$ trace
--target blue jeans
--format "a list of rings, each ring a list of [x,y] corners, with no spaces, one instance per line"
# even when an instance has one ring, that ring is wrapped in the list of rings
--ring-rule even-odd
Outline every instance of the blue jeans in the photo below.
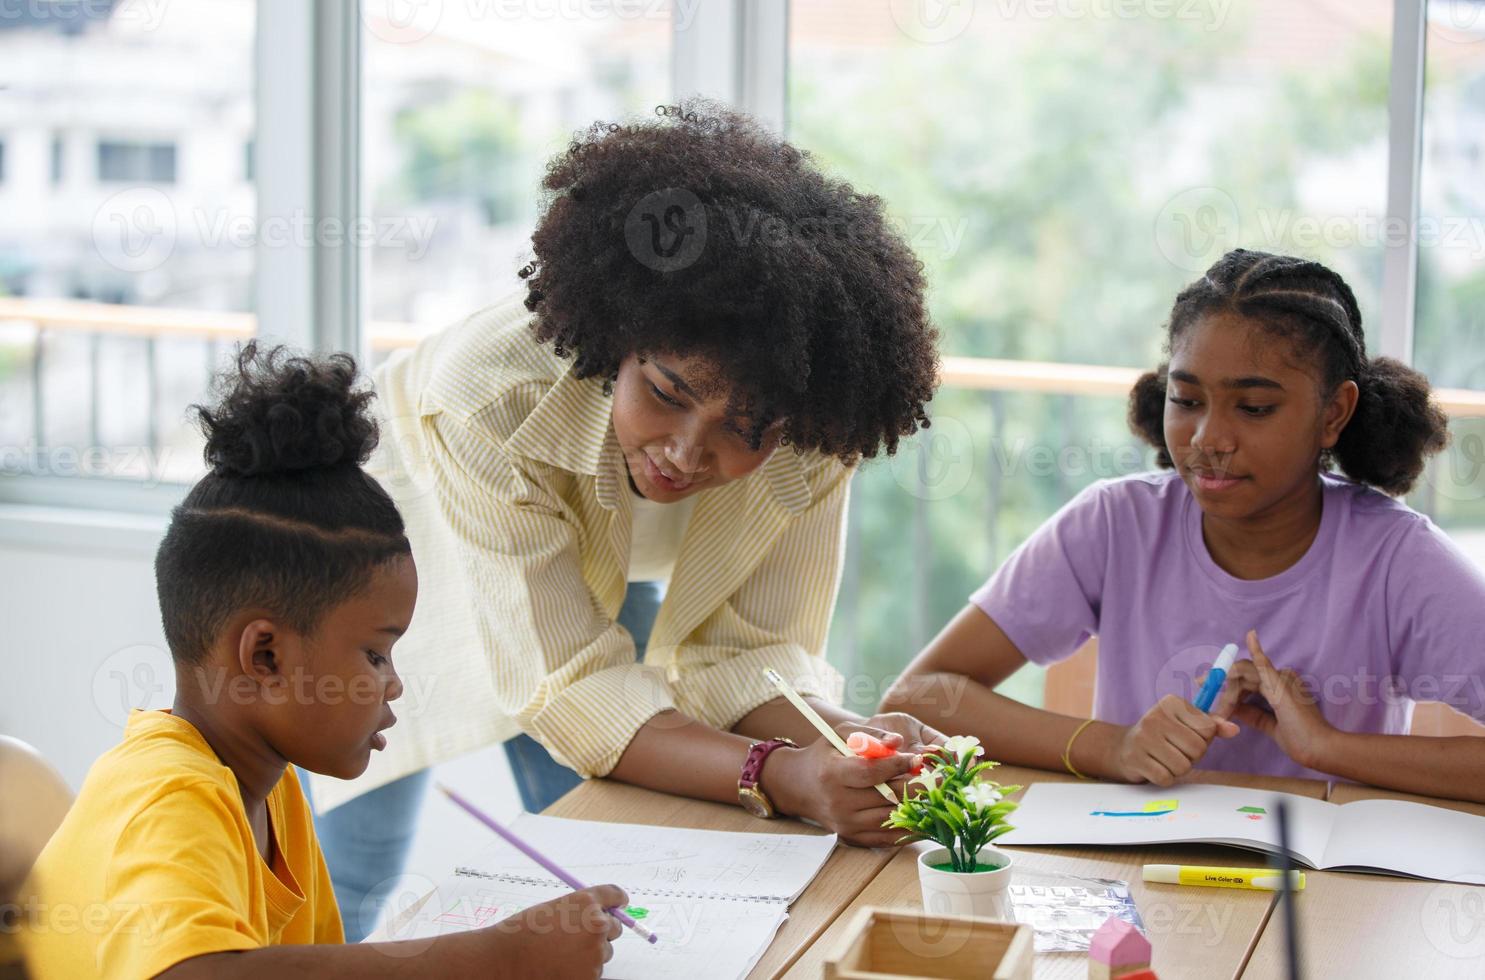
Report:
[[[375,926],[381,906],[394,879],[403,872],[431,772],[427,768],[381,786],[324,813],[315,812],[315,829],[329,869],[348,943],[359,942]],[[580,777],[551,758],[542,745],[523,733],[504,744],[525,810],[537,813],[582,781]],[[663,582],[630,583],[617,621],[633,635],[637,658],[645,648],[666,587]]]
[[[538,813],[582,782],[582,778],[570,769],[556,762],[542,745],[530,736],[523,733],[503,743],[526,812]],[[629,631],[635,643],[636,659],[641,658],[648,643],[652,627],[665,593],[665,582],[633,582],[628,584],[625,599],[616,621]]]
[[[424,769],[389,783],[323,813],[315,811],[314,820],[317,836],[326,860],[348,943],[360,942],[376,924],[382,903],[395,879],[403,870],[432,770]],[[307,779],[300,770],[300,778],[308,793]]]

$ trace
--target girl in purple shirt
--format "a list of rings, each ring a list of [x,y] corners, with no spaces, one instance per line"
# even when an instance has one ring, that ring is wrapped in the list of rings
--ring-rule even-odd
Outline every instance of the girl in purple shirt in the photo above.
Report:
[[[1312,261],[1237,249],[1177,296],[1167,327],[1168,363],[1142,377],[1131,394],[1129,421],[1171,471],[1102,482],[1086,489],[1028,539],[912,664],[887,696],[884,709],[907,711],[940,729],[978,735],[1002,761],[1102,778],[1167,785],[1196,767],[1359,781],[1411,792],[1485,800],[1485,738],[1408,736],[1414,702],[1437,699],[1485,721],[1485,577],[1437,527],[1399,501],[1447,439],[1446,418],[1432,401],[1427,378],[1392,358],[1368,358],[1355,296],[1338,274]],[[1045,665],[1066,657],[1092,634],[1100,639],[1094,720],[1073,718],[1015,703],[992,690],[1027,660]],[[1210,714],[1191,704],[1206,668],[1229,641],[1246,648]]]

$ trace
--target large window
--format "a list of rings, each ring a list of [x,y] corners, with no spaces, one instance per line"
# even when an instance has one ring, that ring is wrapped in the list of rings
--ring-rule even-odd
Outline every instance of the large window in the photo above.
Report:
[[[867,466],[854,492],[847,578],[833,631],[831,657],[851,673],[879,681],[893,675],[1021,540],[1077,491],[1094,480],[1151,468],[1150,454],[1125,429],[1123,400],[1104,378],[1057,365],[1102,365],[1149,369],[1160,358],[1161,325],[1177,292],[1229,248],[1240,246],[1315,256],[1338,269],[1354,286],[1376,341],[1387,200],[1388,88],[1393,4],[1388,0],[1155,4],[853,2],[849,0],[794,0],[791,6],[788,109],[789,135],[845,177],[882,195],[928,268],[932,308],[948,355],[1048,362],[1051,393],[979,389],[947,379],[934,404],[935,425],[893,462]],[[1041,678],[1027,670],[1011,691],[1035,701]],[[856,707],[867,707],[879,692],[863,681]]]
[[[516,271],[529,256],[529,237],[540,202],[540,182],[547,159],[565,148],[576,129],[650,110],[670,96],[671,9],[666,2],[620,3],[443,4],[414,13],[380,0],[365,0],[364,180],[379,241],[368,257],[373,356],[490,303],[518,285]]]
[[[0,186],[0,454],[0,478],[112,477],[152,483],[187,479],[201,468],[199,435],[185,422],[185,406],[202,396],[209,371],[231,344],[252,332],[254,188],[241,177],[240,148],[254,134],[254,0],[194,0],[170,4],[14,4],[0,25],[0,132],[9,148],[7,178]]]
[[[1456,0],[1433,0],[1429,3],[1426,40],[1427,61],[1420,182],[1420,215],[1417,229],[1418,283],[1414,363],[1438,385],[1485,390],[1485,3]],[[1425,509],[1472,551],[1485,554],[1485,417],[1457,417],[1451,426],[1453,446],[1430,466],[1426,482],[1411,502]]]
[[[263,330],[370,351],[374,361],[517,287],[546,163],[578,130],[701,90],[777,123],[829,168],[882,198],[925,265],[948,360],[932,428],[893,460],[867,464],[854,489],[847,571],[831,643],[831,659],[870,682],[847,690],[852,705],[869,708],[881,686],[1028,533],[1088,482],[1150,467],[1150,455],[1125,429],[1123,394],[1134,374],[1159,360],[1162,322],[1178,289],[1235,245],[1310,255],[1336,267],[1356,289],[1375,349],[1413,358],[1440,386],[1485,390],[1485,1],[1429,1],[1423,118],[1414,118],[1406,25],[1422,0],[1193,0],[1186,2],[831,0],[408,3],[403,0],[321,0],[313,6],[240,0],[179,0],[170,4],[34,4],[0,25],[0,498],[27,476],[101,475],[185,481],[199,472],[199,444],[182,415],[230,344]],[[1456,442],[1411,500],[1484,555],[1485,397],[1451,392]],[[1417,270],[1415,342],[1395,245],[1400,185],[1421,200],[1403,267]],[[336,251],[294,229],[339,190],[333,217],[357,223],[355,248]],[[273,18],[273,71],[256,88],[271,105],[254,106],[254,23]],[[1399,167],[1421,122],[1421,169]],[[356,103],[350,124],[314,113]]]

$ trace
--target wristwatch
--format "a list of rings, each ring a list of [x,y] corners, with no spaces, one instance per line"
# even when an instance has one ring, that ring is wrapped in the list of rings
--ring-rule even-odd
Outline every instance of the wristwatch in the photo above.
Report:
[[[759,786],[763,766],[768,756],[775,750],[781,747],[798,748],[792,740],[785,738],[777,738],[753,743],[743,765],[738,783],[738,795],[741,806],[751,814],[762,819],[774,819],[778,814],[772,802]]]

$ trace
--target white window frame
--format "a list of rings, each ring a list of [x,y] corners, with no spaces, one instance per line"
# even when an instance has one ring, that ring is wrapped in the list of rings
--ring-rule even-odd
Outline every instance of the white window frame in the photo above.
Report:
[[[365,352],[366,256],[344,232],[368,211],[361,179],[362,28],[360,0],[257,0],[255,165],[258,216],[305,216],[313,227],[337,223],[342,233],[304,248],[259,245],[256,260],[256,304],[260,338],[308,349]],[[738,107],[780,132],[787,132],[789,0],[692,0],[689,17],[673,21],[672,97],[702,94]],[[1387,227],[1416,229],[1419,210],[1427,0],[1395,0],[1389,97]],[[176,485],[153,487],[120,480],[29,477],[0,478],[0,512],[15,504],[161,514],[180,499],[184,489]],[[1384,258],[1379,352],[1412,363],[1418,248],[1416,233],[1388,243]]]
[[[361,18],[359,0],[257,0],[255,56],[255,157],[256,211],[260,225],[269,217],[303,218],[311,228],[339,229],[306,247],[259,242],[255,256],[255,300],[259,338],[308,350],[364,352],[364,253],[348,232],[365,211],[360,175]],[[57,510],[72,509],[162,515],[182,499],[186,487],[121,479],[25,476],[0,479],[0,540],[34,541],[36,514],[44,510],[46,527],[54,527]],[[8,534],[5,524],[18,524],[19,530]]]

